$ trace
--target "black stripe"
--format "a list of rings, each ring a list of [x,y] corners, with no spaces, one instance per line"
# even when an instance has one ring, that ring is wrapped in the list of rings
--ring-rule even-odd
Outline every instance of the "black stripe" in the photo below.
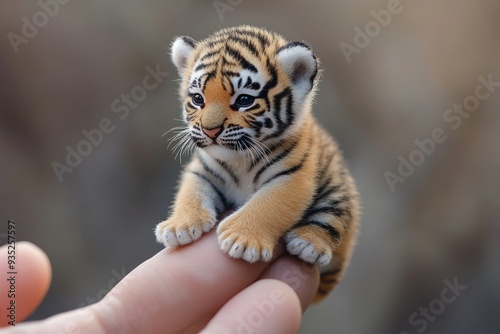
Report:
[[[319,213],[323,213],[332,214],[338,217],[343,216],[345,212],[343,209],[338,208],[338,206],[334,205],[328,205],[328,206],[313,208],[305,213],[304,218],[307,218],[314,215]]]
[[[246,87],[246,88],[254,90],[259,90],[261,86],[260,85],[258,82],[253,82],[250,87]]]
[[[314,198],[313,203],[317,198],[318,197],[322,195],[322,194],[327,188],[331,183],[332,181],[332,177],[330,176],[316,189]]]
[[[330,213],[335,215],[339,217],[344,215],[350,211],[343,208],[339,208],[339,204],[344,203],[350,199],[346,196],[344,196],[338,200],[332,200],[326,203],[325,202],[326,206],[318,207],[320,201],[324,200],[325,198],[338,191],[341,185],[333,185],[329,187],[328,186],[332,182],[330,177],[325,184],[318,189],[317,189],[312,202],[310,206],[306,210],[303,215],[302,219],[306,219],[311,216],[318,213]]]
[[[240,73],[238,72],[227,70],[223,70],[222,73],[223,76],[229,76],[236,77],[240,77]]]
[[[266,103],[267,110],[270,110],[271,107],[268,95],[270,89],[271,89],[277,86],[278,81],[276,68],[272,65],[269,59],[266,59],[266,67],[271,77],[270,79],[265,85],[259,94],[258,98],[264,98]]]
[[[302,42],[298,41],[292,41],[281,47],[277,50],[277,53],[279,53],[284,50],[298,46],[301,46],[306,48],[309,50],[311,50],[311,48],[306,44]]]
[[[256,174],[254,178],[254,183],[255,185],[258,181],[263,172],[276,163],[284,158],[292,152],[296,147],[299,141],[295,141],[295,142],[282,152],[261,168]]]
[[[218,180],[224,184],[225,184],[225,180],[212,169],[210,168],[204,159],[200,156],[198,156],[199,159],[205,171]]]
[[[223,88],[226,91],[230,91],[231,96],[234,95],[234,87],[231,79],[227,77],[221,77],[221,80]]]
[[[320,295],[324,295],[328,294],[329,291],[325,290],[321,288],[318,288],[317,293],[322,294]]]
[[[333,185],[333,186],[326,188],[320,191],[319,189],[313,200],[313,204],[317,204],[320,201],[324,199],[334,193],[338,191],[340,187],[340,185]]]
[[[320,222],[316,221],[303,221],[303,220],[294,226],[299,227],[312,225],[320,228],[324,230],[330,235],[332,239],[335,243],[339,241],[340,237],[340,232],[335,228],[327,224],[324,224]]]
[[[223,66],[228,66],[226,65],[234,66],[238,66],[240,65],[236,63],[228,60],[224,55],[222,59]]]
[[[264,109],[258,112],[253,113],[254,116],[259,117],[257,116],[261,116],[267,111]]]
[[[199,61],[203,61],[221,52],[219,51],[221,50],[215,50],[217,51],[212,51],[206,54],[199,59]]]
[[[270,46],[270,42],[268,38],[264,35],[260,33],[255,33],[254,31],[248,30],[243,30],[237,29],[239,30],[236,30],[238,34],[250,36],[258,39],[262,47],[262,49],[264,49],[269,46]]]
[[[317,158],[316,164],[318,167],[315,172],[316,174],[316,181],[317,185],[321,180],[322,178],[321,174],[325,175],[324,174],[324,170],[320,167],[327,149],[327,145],[324,143],[324,139],[322,135],[318,138],[319,152],[320,152]]]
[[[264,122],[264,126],[267,128],[269,128],[269,129],[273,127],[273,123],[271,119],[272,118],[266,117]]]
[[[252,129],[254,129],[256,133],[255,134],[256,137],[260,137],[261,131],[263,124],[262,122],[253,120],[254,121],[250,121],[249,124],[250,125]]]
[[[320,273],[321,279],[323,279],[323,277],[327,276],[331,276],[338,275],[340,271],[340,267],[337,267],[337,268],[330,271],[328,271]]]
[[[259,90],[261,86],[260,85],[258,82],[253,82],[252,78],[249,76],[248,75],[247,80],[243,87],[246,88],[254,90]]]
[[[210,71],[212,72],[207,72],[203,74],[206,75],[206,78],[203,84],[203,88],[202,89],[204,93],[207,84],[210,80],[215,78],[216,76],[216,71]]]
[[[248,76],[244,86],[244,88],[248,88],[252,83],[252,80],[250,76]]]
[[[282,118],[281,120],[281,116],[282,104],[281,103],[284,98],[289,97],[290,97],[291,93],[291,91],[290,87],[288,87],[278,94],[274,96],[275,115],[276,121],[277,119],[278,124],[284,125],[286,128],[286,124],[284,124]]]
[[[337,278],[327,279],[323,278],[323,276],[321,276],[321,283],[331,284],[334,283],[338,283],[338,279]]]
[[[227,164],[227,163],[216,158],[213,158],[228,174],[232,179],[236,185],[239,185],[240,182],[238,178]]]
[[[229,39],[238,43],[245,47],[255,56],[259,59],[260,59],[260,54],[255,46],[252,41],[245,39],[243,39],[239,36],[230,36]]]
[[[282,140],[279,141],[279,142],[270,147],[267,151],[268,155],[272,154],[275,151],[283,146],[284,141]],[[253,161],[248,170],[249,171],[250,171],[261,161],[263,157],[259,157],[254,161]]]
[[[274,96],[273,102],[275,119],[277,126],[275,131],[264,138],[265,140],[278,137],[283,134],[293,121],[293,114],[292,110],[293,104],[290,87],[287,87],[281,92]],[[286,113],[287,117],[286,121],[281,120],[282,100],[287,98],[286,109]]]
[[[268,155],[269,155],[275,151],[283,145],[283,141],[281,140],[276,144],[275,144],[268,149],[266,149],[267,156]],[[256,166],[260,163],[259,162],[265,157],[257,157],[250,165],[250,166],[248,169],[249,172]]]
[[[326,284],[338,283],[339,279],[338,274],[339,276],[340,270],[341,272],[340,267],[337,267],[336,269],[329,271],[321,273],[320,274],[320,279],[321,283],[328,283]]]
[[[207,43],[207,48],[209,48],[209,49],[224,43],[226,42],[226,39],[224,38],[219,38],[221,39],[214,40]]]
[[[228,207],[227,201],[225,196],[224,195],[216,185],[204,175],[194,171],[191,171],[191,174],[192,173],[200,178],[209,184],[214,192],[217,194],[223,204],[224,208],[224,209]]]
[[[190,108],[191,109],[192,109],[191,113],[197,111],[198,111],[198,107],[197,109],[189,100],[186,104],[186,106]]]
[[[305,161],[309,155],[307,152],[304,157],[300,162],[300,163],[286,170],[280,172],[276,174],[267,180],[262,184],[262,186],[280,177],[290,175],[300,170],[303,166]]]
[[[281,172],[275,175],[261,185],[264,185],[276,178],[279,177],[292,174],[296,172],[302,168],[305,162],[309,156],[310,154],[310,150],[313,142],[313,138],[312,135],[309,139],[308,144],[308,148],[307,146],[306,152],[303,157],[299,164],[287,170]]]
[[[246,111],[251,111],[261,108],[260,104],[257,104],[245,110]]]
[[[245,57],[243,57],[239,51],[227,45],[226,44],[226,49],[227,53],[240,63],[243,68],[248,70],[254,73],[258,72],[255,66],[250,63]]]
[[[213,63],[202,63],[197,66],[194,70],[194,72],[217,64],[216,62],[211,62]]]
[[[318,182],[319,181],[322,180],[324,176],[327,172],[336,154],[336,152],[332,152],[328,157],[326,160],[326,164],[325,165],[321,167],[321,170],[317,177]]]
[[[340,184],[332,185],[332,177],[330,176],[324,181],[320,187],[316,189],[316,192],[313,200],[313,204],[321,200],[335,192],[339,191],[339,190],[341,186]]]
[[[242,146],[244,149],[248,149],[252,147],[253,146],[252,143],[251,137],[247,134],[245,134],[239,138],[238,141],[238,142],[242,144]]]
[[[183,41],[194,49],[196,47],[196,43],[191,37],[185,36],[183,36],[181,37]]]

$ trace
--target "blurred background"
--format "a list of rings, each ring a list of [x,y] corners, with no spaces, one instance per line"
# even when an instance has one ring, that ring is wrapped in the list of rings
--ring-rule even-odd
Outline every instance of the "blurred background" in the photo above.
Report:
[[[321,60],[323,75],[314,110],[318,119],[338,140],[361,192],[364,210],[358,245],[345,278],[328,300],[307,310],[300,333],[500,333],[500,242],[500,112],[500,54],[500,2],[493,0],[449,0],[427,1],[394,0],[334,1],[227,1],[158,1],[73,1],[53,7],[44,7],[37,1],[3,1],[0,7],[0,204],[0,233],[5,233],[8,219],[16,220],[18,239],[32,241],[46,251],[53,265],[53,281],[47,297],[32,319],[39,319],[97,301],[106,293],[111,278],[128,272],[162,248],[154,242],[153,227],[166,216],[181,166],[167,147],[167,137],[161,134],[178,124],[177,75],[167,51],[174,36],[187,35],[199,40],[222,27],[244,23],[266,27],[284,35],[287,39],[308,41]],[[84,147],[85,132],[98,128],[105,118],[110,129],[97,146]],[[56,174],[54,167],[65,163],[68,147],[88,152],[74,167]],[[466,287],[451,303],[440,302],[443,291],[455,282]],[[157,88],[147,91],[141,88],[144,76],[159,69]],[[434,132],[441,129],[447,139],[442,143],[428,143]],[[400,167],[401,160],[412,160],[416,167]],[[122,97],[133,92],[136,99],[127,104]],[[414,140],[426,142],[427,155]],[[458,110],[465,103],[470,112]],[[425,317],[421,308],[430,308]]]

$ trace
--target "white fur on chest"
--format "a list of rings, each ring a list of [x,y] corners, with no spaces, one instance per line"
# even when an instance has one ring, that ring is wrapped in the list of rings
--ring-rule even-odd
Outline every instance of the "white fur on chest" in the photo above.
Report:
[[[224,178],[225,182],[220,189],[224,194],[228,200],[238,208],[244,205],[256,192],[256,187],[262,182],[255,183],[255,177],[258,172],[267,161],[261,161],[258,165],[251,168],[251,158],[237,153],[233,151],[223,148],[214,146],[205,148],[204,150],[200,150],[200,154],[204,161],[219,175]],[[278,163],[267,169],[259,178],[261,181],[264,180],[279,169]],[[237,182],[213,159],[215,158],[224,162],[239,182]]]
[[[226,162],[232,169],[239,180],[239,184],[237,185],[231,180],[225,184],[224,190],[226,197],[232,201],[237,206],[235,207],[240,207],[247,202],[250,198],[255,192],[255,185],[253,182],[254,177],[253,173],[248,173],[248,164],[242,164],[235,161],[230,162]]]

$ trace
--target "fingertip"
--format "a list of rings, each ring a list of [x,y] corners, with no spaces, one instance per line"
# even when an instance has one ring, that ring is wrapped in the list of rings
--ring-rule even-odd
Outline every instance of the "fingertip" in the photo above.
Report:
[[[264,279],[256,282],[231,299],[214,317],[201,333],[203,334],[242,333],[266,333],[281,334],[296,333],[300,326],[302,314],[301,307],[301,303],[295,291],[288,285],[280,281],[272,279]]]
[[[14,244],[7,245],[0,247],[0,278],[3,282],[7,281],[10,283],[5,286],[5,290],[0,292],[3,296],[8,296],[0,301],[1,308],[6,308],[11,307],[16,322],[20,322],[30,315],[42,301],[46,294],[50,285],[52,274],[51,265],[48,257],[39,247],[30,242],[22,241]],[[6,326],[11,319],[4,317],[0,322],[0,326]]]
[[[262,279],[273,279],[281,281],[287,284],[295,292],[299,299],[303,311],[305,311],[312,301],[317,292],[319,284],[319,271],[317,267],[307,263],[293,256],[285,255],[276,260],[261,276]]]

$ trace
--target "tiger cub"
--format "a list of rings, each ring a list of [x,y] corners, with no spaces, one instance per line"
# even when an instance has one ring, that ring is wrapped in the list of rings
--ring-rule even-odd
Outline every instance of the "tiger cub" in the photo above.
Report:
[[[310,263],[317,264],[322,272],[316,301],[320,300],[335,286],[345,270],[356,235],[359,214],[358,193],[337,146],[331,137],[318,125],[311,112],[311,107],[318,80],[318,60],[309,47],[301,42],[288,42],[278,34],[250,26],[238,26],[221,30],[204,40],[197,42],[189,37],[179,37],[172,44],[171,56],[181,78],[180,95],[186,127],[177,137],[180,146],[186,148],[191,145],[196,150],[192,160],[185,168],[170,218],[158,224],[155,232],[157,241],[170,248],[191,243],[213,228],[220,213],[230,210],[235,211],[219,223],[217,231],[220,248],[230,256],[251,262],[272,260],[274,247],[283,237],[288,252]]]

